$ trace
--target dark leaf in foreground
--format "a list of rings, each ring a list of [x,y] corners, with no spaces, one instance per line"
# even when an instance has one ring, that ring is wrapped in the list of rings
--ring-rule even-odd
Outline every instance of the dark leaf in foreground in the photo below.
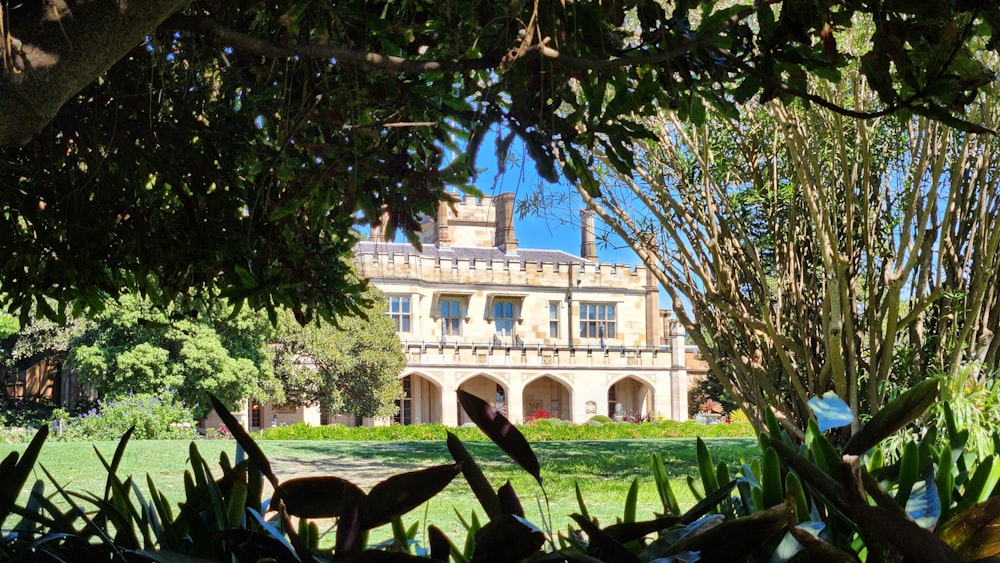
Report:
[[[497,494],[487,480],[479,466],[469,453],[459,438],[450,432],[447,432],[447,447],[454,460],[460,464],[463,475],[485,511],[490,520],[500,514],[500,504]]]
[[[843,449],[843,455],[859,455],[863,454],[887,437],[919,416],[935,401],[938,395],[938,379],[932,377],[917,384],[892,401],[872,417],[857,433],[853,435]]]
[[[503,515],[486,524],[475,534],[476,546],[472,559],[472,563],[504,563],[518,561],[535,554],[545,541],[544,535],[536,528],[527,523],[523,519],[510,515]]]
[[[346,489],[351,488],[360,497],[365,497],[363,491],[351,482],[334,476],[320,476],[294,479],[283,482],[275,492],[275,496],[282,499],[289,514],[302,518],[331,518],[340,516]]]
[[[983,502],[953,516],[939,527],[937,531],[937,536],[956,551],[964,559],[970,561],[993,557],[1000,555],[1000,497],[995,497]]]
[[[724,563],[741,559],[772,536],[794,525],[794,499],[787,499],[784,503],[739,519],[730,520],[709,529],[675,546],[672,552],[695,551],[701,552],[701,563],[715,562]]]
[[[459,401],[465,411],[475,424],[514,461],[535,478],[538,483],[542,483],[539,463],[528,442],[516,427],[492,406],[474,395],[459,389],[457,392]]]
[[[390,522],[392,518],[406,513],[427,501],[443,490],[460,471],[460,466],[457,464],[437,466],[393,476],[375,485],[368,494],[361,512],[361,524],[364,529],[370,529]]]
[[[279,482],[272,469],[269,461],[243,427],[217,397],[210,394],[209,397],[213,407],[233,437],[240,445],[251,460],[270,482],[276,490],[279,486]]]
[[[639,563],[640,560],[621,543],[596,525],[593,521],[587,519],[578,514],[570,515],[588,536],[589,540],[588,554],[595,554],[604,560],[625,563]]]

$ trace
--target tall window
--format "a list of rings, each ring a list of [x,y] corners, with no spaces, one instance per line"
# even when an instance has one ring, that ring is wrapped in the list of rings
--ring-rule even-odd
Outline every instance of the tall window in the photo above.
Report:
[[[580,336],[583,338],[616,338],[616,323],[615,304],[593,303],[581,303],[579,316],[580,320]]]
[[[442,331],[442,336],[457,336],[461,335],[461,304],[459,300],[455,299],[441,299],[439,302],[439,316],[441,317]]]
[[[251,415],[250,428],[262,428],[262,405],[254,400],[251,404]]]
[[[388,314],[395,324],[397,332],[410,332],[411,328],[411,317],[410,298],[407,296],[388,296]]]
[[[496,334],[503,336],[512,336],[514,333],[514,326],[516,319],[515,311],[516,307],[512,301],[502,300],[494,300],[494,319]]]
[[[560,302],[556,301],[551,301],[549,304],[549,336],[552,338],[559,338],[560,336],[559,332],[560,308]]]
[[[401,381],[404,392],[404,398],[397,400],[396,402],[398,409],[397,413],[392,417],[395,424],[408,425],[412,424],[412,399],[411,376],[406,376]]]

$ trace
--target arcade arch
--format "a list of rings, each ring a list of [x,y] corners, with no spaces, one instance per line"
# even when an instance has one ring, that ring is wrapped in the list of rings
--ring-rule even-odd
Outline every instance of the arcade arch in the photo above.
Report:
[[[404,398],[397,401],[398,411],[392,422],[404,425],[426,423],[439,423],[443,422],[442,413],[442,387],[436,382],[418,373],[413,373],[400,377],[404,392]]]
[[[619,419],[629,414],[647,415],[655,411],[654,396],[654,389],[644,382],[632,376],[627,376],[612,384],[608,390],[608,415],[615,419]]]
[[[572,403],[573,396],[572,389],[563,382],[549,375],[544,375],[530,381],[523,389],[523,414],[526,419],[537,417],[540,411],[544,411],[548,417],[573,420]]]
[[[459,389],[476,396],[494,406],[503,414],[507,414],[507,399],[510,394],[509,387],[499,380],[485,374],[479,374],[465,380],[459,385]],[[458,425],[472,422],[459,403],[458,408]]]

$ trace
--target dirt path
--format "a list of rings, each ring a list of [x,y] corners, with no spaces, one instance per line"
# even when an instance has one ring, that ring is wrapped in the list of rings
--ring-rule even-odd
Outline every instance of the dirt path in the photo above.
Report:
[[[273,471],[281,482],[297,478],[319,476],[335,476],[350,481],[367,493],[373,486],[391,476],[433,465],[429,462],[424,464],[412,463],[388,462],[371,458],[330,458],[310,460],[306,461],[299,458],[277,456],[269,458]],[[272,489],[265,479],[264,490],[265,497],[270,496]]]

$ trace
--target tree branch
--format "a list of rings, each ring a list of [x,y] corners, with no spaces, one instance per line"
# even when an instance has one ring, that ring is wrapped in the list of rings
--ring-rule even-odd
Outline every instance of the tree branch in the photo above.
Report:
[[[489,69],[499,67],[500,58],[461,59],[453,61],[413,60],[401,57],[361,51],[334,45],[299,44],[284,45],[265,40],[228,27],[208,16],[196,16],[174,15],[165,21],[161,27],[178,31],[186,31],[215,39],[224,44],[245,53],[264,57],[285,59],[296,57],[318,60],[326,60],[335,59],[338,63],[408,73],[449,72],[460,72]]]
[[[38,134],[51,120],[65,103],[143,41],[164,19],[187,4],[189,0],[146,0],[139,2],[90,2],[73,4],[72,12],[42,21],[19,22],[9,12],[11,27],[6,31],[20,42],[22,49],[18,55],[23,68],[0,71],[0,146],[27,142]]]

